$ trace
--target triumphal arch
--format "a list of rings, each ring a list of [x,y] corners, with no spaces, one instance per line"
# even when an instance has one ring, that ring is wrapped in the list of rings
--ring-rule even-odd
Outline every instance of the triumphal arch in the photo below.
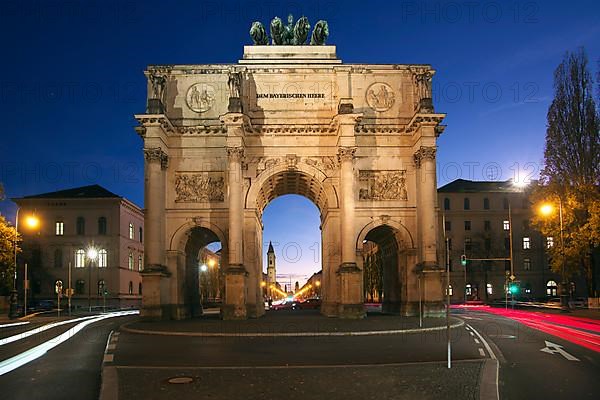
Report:
[[[142,316],[147,318],[182,319],[199,314],[198,285],[198,251],[208,243],[219,240],[222,245],[221,266],[224,278],[223,319],[243,319],[265,314],[261,285],[263,265],[262,212],[272,199],[285,194],[302,194],[320,209],[322,238],[322,313],[328,316],[363,317],[363,254],[366,244],[377,243],[390,254],[384,273],[383,310],[409,315],[417,314],[421,299],[425,313],[434,314],[443,310],[443,268],[438,260],[436,206],[436,139],[444,129],[440,124],[445,115],[434,112],[431,97],[431,80],[434,73],[430,65],[392,64],[344,64],[338,57],[335,46],[325,44],[327,24],[319,20],[309,43],[285,37],[285,27],[271,25],[271,44],[262,27],[254,24],[251,32],[255,45],[244,46],[242,58],[236,64],[152,65],[144,72],[148,79],[148,104],[146,113],[135,116],[140,125],[135,129],[144,141],[145,169],[145,255]]]

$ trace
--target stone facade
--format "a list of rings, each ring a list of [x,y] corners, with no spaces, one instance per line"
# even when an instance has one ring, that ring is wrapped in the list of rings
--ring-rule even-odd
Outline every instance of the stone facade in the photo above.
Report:
[[[492,182],[471,181],[459,179],[441,187],[438,191],[438,199],[440,207],[440,227],[443,214],[446,220],[446,234],[450,241],[450,257],[452,294],[451,298],[453,302],[462,302],[466,299],[488,302],[505,300],[505,288],[508,270],[510,276],[510,262],[505,260],[491,261],[468,261],[466,269],[461,264],[461,255],[465,254],[467,258],[510,258],[510,241],[509,228],[512,221],[513,274],[520,287],[517,298],[521,300],[544,300],[558,297],[558,286],[561,281],[560,275],[551,271],[546,250],[549,245],[560,246],[559,238],[545,238],[529,224],[533,210],[529,198],[530,188],[515,186],[512,181]],[[588,296],[583,276],[571,276],[570,281],[570,294],[574,297]],[[440,254],[445,251],[444,246],[443,231],[440,229]]]
[[[23,282],[24,262],[28,262],[28,273],[30,282],[29,301],[44,299],[57,301],[55,282],[62,281],[64,295],[61,301],[66,307],[70,265],[73,292],[72,307],[88,307],[88,297],[93,307],[106,305],[110,307],[140,307],[142,294],[142,279],[140,274],[144,252],[144,218],[141,209],[131,202],[97,185],[83,187],[13,199],[19,206],[20,232],[23,236],[23,253],[19,255],[19,282]],[[21,227],[24,218],[33,213],[40,221],[39,229],[34,232]],[[84,256],[91,245],[99,251],[99,258],[92,262]],[[103,300],[102,291],[97,288],[102,281],[107,292]],[[83,258],[78,258],[77,251],[83,252]]]
[[[418,303],[417,278],[421,276],[426,311],[433,315],[442,311],[442,277],[437,254],[436,183],[435,155],[437,138],[444,128],[440,124],[445,115],[435,113],[431,104],[431,78],[434,72],[429,65],[401,65],[343,64],[337,57],[335,46],[245,46],[243,59],[234,64],[148,66],[148,113],[135,116],[140,125],[135,129],[144,141],[147,247],[142,316],[149,318],[188,318],[193,307],[186,292],[186,267],[195,256],[187,245],[202,229],[212,232],[223,244],[222,264],[225,270],[225,298],[222,310],[223,319],[240,319],[262,316],[262,211],[277,196],[293,193],[302,195],[314,202],[321,212],[323,268],[321,288],[322,313],[329,316],[363,317],[362,245],[370,231],[386,225],[399,246],[396,266],[398,313],[414,315]]]

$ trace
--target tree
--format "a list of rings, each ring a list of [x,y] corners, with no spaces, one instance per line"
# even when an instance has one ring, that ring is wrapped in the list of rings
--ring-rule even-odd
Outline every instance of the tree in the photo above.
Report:
[[[15,240],[17,233],[14,227],[9,224],[4,217],[0,215],[0,295],[8,295],[13,288],[14,276],[14,252]],[[16,251],[21,251],[18,247]]]
[[[553,238],[556,245],[547,249],[551,257],[551,266],[554,271],[560,273],[564,261],[566,276],[581,272],[586,279],[589,293],[595,293],[593,274],[592,254],[600,247],[600,192],[600,117],[593,98],[593,82],[588,67],[588,61],[584,50],[580,49],[572,54],[568,52],[554,74],[554,97],[547,115],[547,127],[544,157],[544,167],[541,173],[538,187],[533,192],[531,201],[538,206],[544,202],[554,203],[557,212],[552,216],[543,216],[535,212],[531,222],[544,236]],[[563,205],[563,222],[564,252],[561,245],[558,209],[559,202]]]

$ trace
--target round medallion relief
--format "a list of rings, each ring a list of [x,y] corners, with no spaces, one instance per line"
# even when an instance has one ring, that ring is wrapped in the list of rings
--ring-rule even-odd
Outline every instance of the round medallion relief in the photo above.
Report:
[[[395,95],[393,90],[387,83],[376,82],[369,86],[366,92],[366,100],[368,105],[374,110],[379,112],[386,111],[392,107],[395,101]]]
[[[191,86],[188,90],[186,96],[186,102],[189,108],[194,111],[201,113],[209,110],[213,106],[215,99],[215,90],[213,86],[209,84],[203,83],[198,83]]]

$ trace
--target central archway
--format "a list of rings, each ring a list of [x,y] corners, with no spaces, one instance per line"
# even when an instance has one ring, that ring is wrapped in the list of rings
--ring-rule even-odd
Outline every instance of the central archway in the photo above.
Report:
[[[280,196],[292,194],[303,196],[312,202],[320,212],[321,246],[320,251],[323,275],[321,292],[323,301],[322,312],[326,314],[335,314],[337,294],[337,288],[334,267],[340,264],[339,251],[339,218],[333,210],[337,209],[338,205],[337,195],[333,186],[322,172],[309,165],[299,163],[292,168],[288,166],[281,166],[263,171],[258,177],[255,184],[250,187],[246,199],[246,211],[251,210],[246,216],[245,221],[246,229],[245,240],[256,242],[256,249],[251,250],[247,247],[244,252],[245,264],[249,271],[248,291],[251,298],[256,299],[256,304],[263,304],[262,291],[260,287],[263,269],[263,229],[262,218],[265,208],[271,201]],[[264,310],[249,310],[249,312],[255,311],[255,315],[262,315]],[[253,220],[252,228],[248,230],[248,221]]]

